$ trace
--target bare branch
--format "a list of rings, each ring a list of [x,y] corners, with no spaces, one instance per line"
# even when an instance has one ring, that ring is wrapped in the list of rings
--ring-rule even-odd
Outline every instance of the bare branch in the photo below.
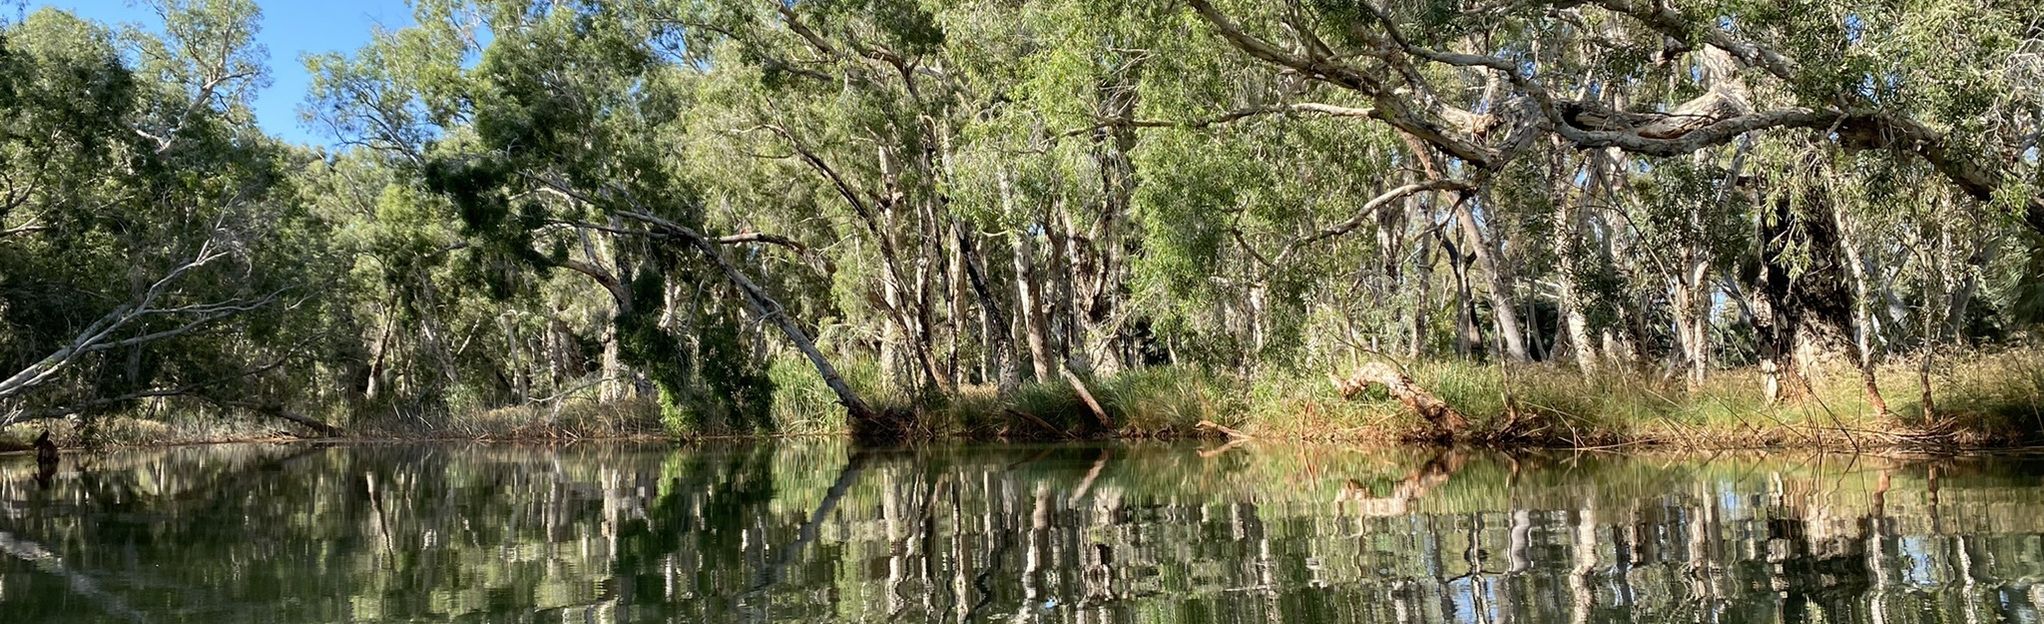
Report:
[[[1669,4],[1661,2],[1644,3],[1637,0],[1593,0],[1596,4],[1614,12],[1631,16],[1669,37],[1686,42],[1693,35],[1701,38],[1703,42],[1724,50],[1748,65],[1762,68],[1781,80],[1794,82],[1800,71],[1798,63],[1771,50],[1737,37],[1715,25],[1697,27]]]
[[[1228,41],[1253,57],[1298,71],[1308,77],[1348,88],[1371,98],[1376,105],[1370,116],[1382,120],[1396,128],[1432,144],[1445,153],[1479,168],[1487,168],[1498,154],[1479,143],[1455,136],[1437,120],[1421,113],[1408,101],[1370,74],[1330,58],[1311,58],[1295,55],[1267,41],[1245,32],[1206,0],[1188,0],[1191,7]],[[1429,102],[1424,108],[1442,108],[1438,102]]]
[[[1313,243],[1344,235],[1361,226],[1370,216],[1387,204],[1415,193],[1446,190],[1468,190],[1474,187],[1470,183],[1458,180],[1435,180],[1405,185],[1391,189],[1365,202],[1351,219],[1288,243],[1275,262],[1282,264],[1296,252]]]
[[[1072,129],[1058,133],[1054,138],[1068,138],[1102,130],[1121,127],[1148,128],[1176,127],[1197,129],[1225,124],[1249,118],[1275,114],[1308,113],[1337,117],[1374,117],[1375,111],[1369,108],[1358,108],[1311,102],[1280,104],[1235,109],[1209,117],[1186,120],[1127,119],[1108,119],[1092,126]]]
[[[120,305],[89,324],[67,344],[34,363],[0,381],[0,401],[11,400],[53,379],[85,355],[110,349],[133,346],[172,338],[192,332],[209,323],[269,305],[277,299],[281,291],[253,301],[236,300],[209,304],[196,304],[171,308],[156,308],[155,303],[178,278],[228,255],[209,238],[189,260],[170,270],[129,303]],[[173,328],[119,339],[113,337],[139,319],[147,317],[198,313],[198,317]]]

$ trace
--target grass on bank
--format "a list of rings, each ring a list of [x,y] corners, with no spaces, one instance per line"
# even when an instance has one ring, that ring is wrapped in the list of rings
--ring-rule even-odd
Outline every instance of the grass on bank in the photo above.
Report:
[[[367,439],[567,441],[581,439],[662,436],[668,434],[660,422],[658,405],[648,398],[629,398],[621,401],[599,402],[592,391],[537,404],[484,410],[453,410],[431,415],[399,410],[366,411],[355,414],[320,414],[324,422],[339,424],[348,438]],[[153,417],[119,414],[97,416],[88,424],[73,419],[31,422],[0,429],[0,453],[28,451],[34,438],[47,428],[57,446],[65,448],[103,448],[301,439],[307,432],[300,427],[271,418],[241,414],[221,414],[165,410],[170,415]]]
[[[1484,431],[1513,428],[1511,443],[1533,446],[1595,446],[1646,444],[1701,448],[1808,446],[1839,448],[1921,445],[2006,446],[2044,440],[2044,348],[2028,346],[1939,357],[1930,372],[1930,411],[1925,408],[1917,361],[1899,357],[1877,376],[1891,413],[1882,416],[1870,408],[1857,371],[1839,363],[1824,367],[1799,397],[1770,405],[1757,370],[1715,370],[1695,390],[1654,370],[1605,370],[1587,376],[1560,364],[1506,365],[1451,361],[1409,363],[1404,371]],[[1203,420],[1263,438],[1393,442],[1426,436],[1429,426],[1379,389],[1344,399],[1329,381],[1329,374],[1346,374],[1357,362],[1298,372],[1242,376],[1177,365],[1129,371],[1086,382],[1115,427],[1104,431],[1074,388],[1062,380],[1024,385],[1004,397],[990,386],[965,386],[953,397],[917,396],[887,380],[873,362],[849,362],[841,373],[875,408],[915,414],[916,436],[934,438],[1174,437],[1205,434]],[[669,435],[651,397],[601,403],[593,387],[540,404],[494,409],[458,409],[436,416],[391,411],[325,415],[355,438],[552,440]],[[69,423],[47,423],[58,443],[66,448],[283,439],[297,433],[281,422],[257,418],[178,414],[159,418],[101,417],[88,429]],[[768,369],[777,389],[771,415],[774,432],[788,434],[842,433],[848,428],[836,398],[803,360],[781,359]],[[25,448],[45,423],[29,423],[0,431],[0,452]]]
[[[345,425],[351,436],[377,438],[560,440],[657,436],[667,433],[661,422],[659,404],[650,397],[633,397],[607,402],[599,401],[595,389],[587,389],[545,402],[489,409],[455,409],[439,415],[425,415],[393,411],[359,415]]]
[[[1418,362],[1403,367],[1408,375],[1472,421],[1477,431],[1514,430],[1500,437],[1524,445],[1590,447],[1639,443],[1702,448],[1809,446],[1840,448],[1928,445],[2006,446],[2044,439],[2044,348],[2022,347],[1937,357],[1929,374],[1931,410],[1926,410],[1917,360],[1899,358],[1876,373],[1889,412],[1881,415],[1871,405],[1858,371],[1841,362],[1820,365],[1806,387],[1790,383],[1781,402],[1768,402],[1759,371],[1749,368],[1714,371],[1692,390],[1683,379],[1654,370],[1608,368],[1588,375],[1561,364],[1506,365],[1453,361]],[[1102,377],[1087,384],[1123,437],[1164,437],[1199,434],[1202,420],[1260,437],[1390,442],[1426,437],[1431,427],[1379,389],[1350,399],[1341,396],[1327,376],[1347,373],[1352,363],[1318,371],[1245,377],[1168,365]],[[881,382],[872,365],[847,366],[846,378],[877,407],[916,410],[922,435],[940,438],[1061,437],[1102,433],[1078,393],[1062,380],[1024,385],[1005,398],[986,386],[968,386],[948,400],[919,400]],[[775,366],[777,422],[809,431],[843,430],[842,415],[828,389],[799,362]]]
[[[298,434],[293,429],[274,420],[236,416],[226,418],[209,415],[180,414],[161,418],[144,418],[128,415],[99,417],[87,427],[72,421],[42,421],[19,424],[0,430],[0,453],[31,450],[34,438],[47,429],[53,442],[62,448],[96,448],[182,444],[197,444],[295,438]]]

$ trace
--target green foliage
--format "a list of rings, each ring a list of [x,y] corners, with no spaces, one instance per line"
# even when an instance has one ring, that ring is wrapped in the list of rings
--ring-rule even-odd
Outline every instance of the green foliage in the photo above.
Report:
[[[739,321],[729,309],[713,316],[699,316],[689,345],[668,328],[661,327],[657,315],[643,308],[622,313],[617,321],[618,338],[625,361],[655,384],[660,399],[662,420],[672,434],[772,432],[776,429],[769,415],[775,391],[773,378],[752,357],[739,332]],[[661,273],[648,271],[633,283],[634,300],[656,300],[667,288]]]
[[[131,32],[121,35],[54,9],[41,9],[18,24],[0,24],[0,153],[0,268],[0,365],[10,377],[0,392],[0,423],[20,417],[89,416],[136,408],[147,398],[187,399],[189,408],[269,407],[312,399],[292,378],[314,367],[316,334],[299,329],[318,325],[322,304],[312,294],[336,278],[326,242],[329,227],[299,203],[287,170],[306,158],[247,128],[244,99],[262,79],[260,49],[250,47],[257,13],[247,2],[164,5],[165,35]]]
[[[856,0],[837,3],[419,0],[413,27],[375,34],[361,50],[310,57],[305,117],[335,132],[330,152],[281,146],[255,129],[248,101],[268,80],[252,0],[164,1],[161,33],[118,30],[46,9],[0,30],[0,374],[62,362],[32,393],[0,385],[0,416],[291,409],[341,423],[420,423],[424,431],[497,430],[461,418],[534,414],[568,400],[639,406],[675,435],[847,429],[823,368],[906,431],[967,434],[1084,433],[1093,419],[1062,376],[1083,375],[1130,432],[1186,432],[1200,420],[1302,431],[1411,426],[1384,403],[1342,401],[1317,380],[1363,356],[1408,359],[1420,380],[1475,414],[1542,418],[1548,432],[1666,433],[1769,409],[1745,365],[1813,371],[1826,351],[1880,372],[1899,359],[2019,341],[2044,315],[2036,241],[2009,232],[2044,227],[2034,144],[2044,80],[2025,6],[1711,0],[1641,15],[1626,3],[1503,6],[1472,12],[1453,2],[1339,3]],[[48,359],[168,275],[175,286],[121,336],[164,337]],[[1688,145],[1679,137],[1728,123],[1750,124]],[[205,249],[227,254],[186,272],[176,268]],[[2000,399],[1974,412],[2018,412]]]

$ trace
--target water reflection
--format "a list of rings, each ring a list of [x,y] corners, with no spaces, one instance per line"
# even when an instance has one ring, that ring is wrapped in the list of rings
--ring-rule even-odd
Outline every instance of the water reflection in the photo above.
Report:
[[[1183,445],[942,447],[854,452],[837,443],[805,442],[681,450],[659,445],[579,445],[558,449],[467,445],[235,446],[124,452],[79,458],[41,486],[30,458],[0,458],[0,621],[484,621],[1241,622],[2036,622],[2044,587],[2044,462],[2014,457],[1928,462],[1825,456],[1550,455],[1513,458],[1479,453],[1391,452],[1252,444],[1220,451]]]

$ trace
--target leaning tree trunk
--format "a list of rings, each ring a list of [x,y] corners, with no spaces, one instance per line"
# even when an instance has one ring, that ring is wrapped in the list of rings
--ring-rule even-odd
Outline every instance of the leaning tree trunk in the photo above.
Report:
[[[988,359],[988,375],[996,379],[999,393],[1005,397],[1019,386],[1019,369],[1009,320],[986,273],[988,266],[976,244],[976,234],[966,229],[959,229],[959,245],[968,279],[979,302],[983,339]]]
[[[1876,373],[1882,355],[1873,323],[1872,307],[1875,302],[1873,287],[1867,274],[1868,265],[1860,250],[1858,238],[1852,224],[1842,209],[1833,204],[1832,211],[1847,269],[1852,281],[1853,296],[1852,337],[1857,366],[1868,405],[1875,415],[1884,417],[1890,414],[1890,409],[1879,387]]]
[[[836,369],[815,345],[813,341],[781,304],[762,288],[750,279],[735,265],[725,258],[716,244],[695,230],[651,214],[628,212],[627,216],[652,226],[663,235],[679,238],[685,243],[695,248],[720,269],[726,280],[739,289],[743,303],[756,319],[774,324],[784,335],[810,362],[847,411],[855,433],[872,432],[876,426],[885,428],[889,423],[880,422],[879,415],[851,389]]]
[[[1525,343],[1525,334],[1521,327],[1517,304],[1510,275],[1503,263],[1493,239],[1486,237],[1476,222],[1470,204],[1473,199],[1464,197],[1455,204],[1457,219],[1468,240],[1468,246],[1475,260],[1484,270],[1488,279],[1488,296],[1507,357],[1513,362],[1525,362],[1531,359]]]

